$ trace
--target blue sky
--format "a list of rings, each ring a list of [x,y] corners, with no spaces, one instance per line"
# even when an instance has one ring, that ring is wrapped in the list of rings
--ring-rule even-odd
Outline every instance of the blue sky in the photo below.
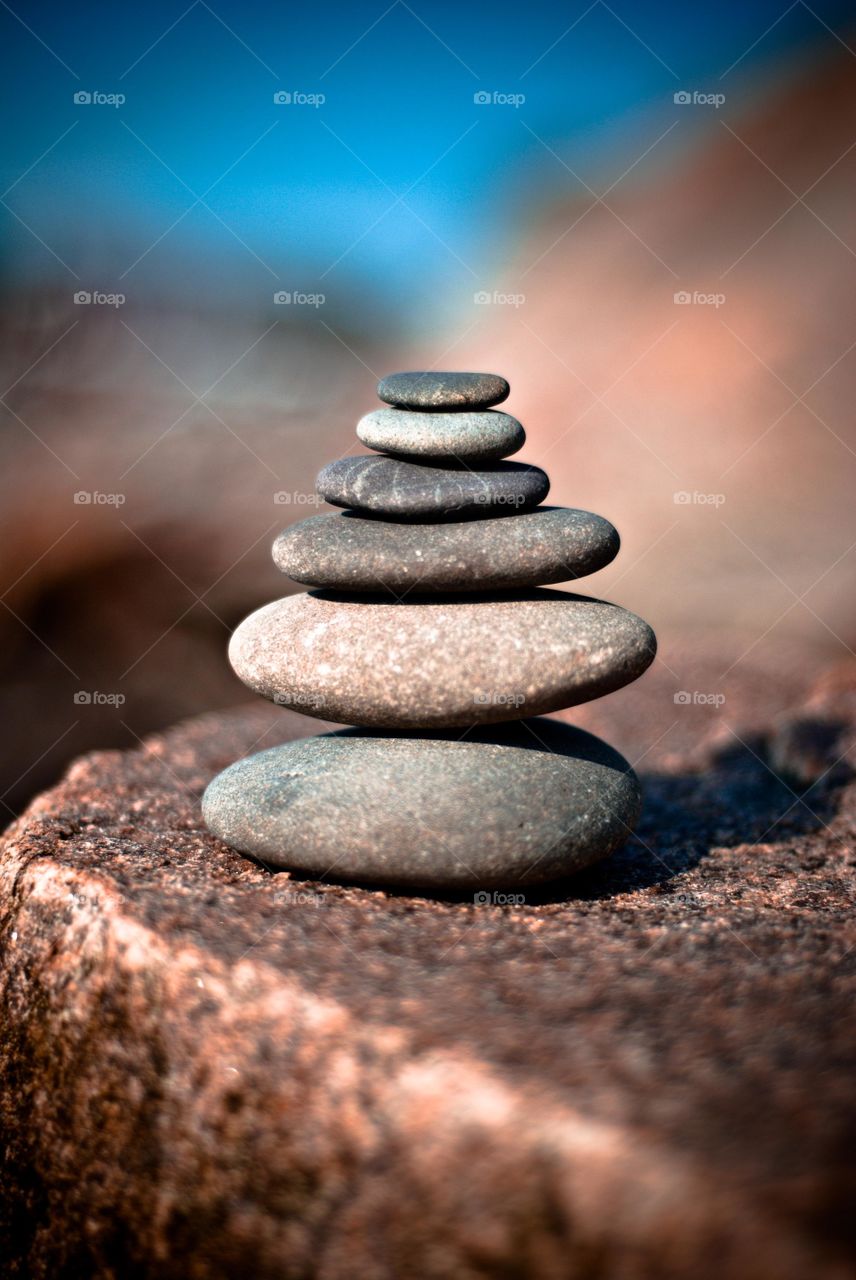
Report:
[[[545,198],[585,193],[547,148],[566,158],[594,187],[633,161],[680,114],[671,97],[682,88],[746,95],[779,59],[833,47],[846,6],[765,3],[704,6],[653,4],[462,4],[372,3],[342,4],[161,3],[135,10],[109,4],[71,6],[54,3],[0,9],[0,27],[10,61],[0,89],[8,130],[3,148],[0,240],[6,273],[139,293],[166,291],[205,301],[224,296],[249,306],[278,288],[320,290],[407,324],[415,295],[430,310],[432,297],[472,279],[473,288],[490,287],[515,228]],[[73,102],[79,92],[125,95],[122,105]],[[273,102],[277,91],[325,97],[323,104]],[[523,102],[492,101],[494,93],[525,98]],[[491,95],[487,106],[473,102],[476,92]],[[676,128],[666,146],[680,145]]]

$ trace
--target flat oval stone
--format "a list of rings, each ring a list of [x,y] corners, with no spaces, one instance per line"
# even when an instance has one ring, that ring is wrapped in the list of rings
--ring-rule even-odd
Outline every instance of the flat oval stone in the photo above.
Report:
[[[537,586],[581,577],[601,569],[617,555],[620,543],[618,533],[607,520],[585,511],[550,507],[514,516],[429,524],[402,523],[345,513],[314,516],[292,525],[280,534],[273,545],[273,559],[281,570],[299,582],[335,590],[377,592],[385,588],[395,593],[464,592]]]
[[[538,719],[473,733],[463,740],[456,735],[401,737],[350,729],[289,743],[238,761],[212,780],[202,799],[203,817],[210,831],[232,847],[256,857],[269,867],[287,868],[311,879],[349,880],[432,889],[474,889],[477,905],[484,890],[502,886],[513,892],[527,885],[564,877],[603,857],[625,841],[640,813],[639,783],[624,759],[596,737],[555,721]]]
[[[398,603],[378,595],[355,600],[332,592],[311,591],[281,599],[259,609],[240,624],[230,641],[229,658],[236,673],[251,689],[287,707],[336,722],[373,727],[412,728],[462,726],[520,719],[595,699],[637,678],[653,660],[656,644],[653,632],[640,618],[613,604],[550,589],[496,595],[423,597]]]
[[[380,409],[365,415],[357,424],[356,433],[361,442],[370,448],[407,457],[453,458],[473,462],[501,459],[520,450],[525,442],[525,431],[517,419],[498,411],[443,413],[414,412],[402,409]]]
[[[488,514],[491,507],[519,511],[538,505],[549,492],[549,478],[541,468],[519,463],[499,462],[479,471],[463,465],[439,466],[385,456],[344,457],[328,465],[319,473],[316,483],[319,494],[330,504],[386,515],[411,517],[442,516],[454,513]]]
[[[398,407],[420,410],[446,410],[487,408],[506,399],[510,391],[509,383],[499,375],[485,373],[449,372],[402,372],[385,377],[378,385],[378,397],[385,402]]]

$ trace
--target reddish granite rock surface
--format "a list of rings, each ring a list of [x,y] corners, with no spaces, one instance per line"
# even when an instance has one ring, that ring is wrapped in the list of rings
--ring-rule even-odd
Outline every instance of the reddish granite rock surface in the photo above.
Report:
[[[712,733],[691,718],[654,745],[639,765],[648,799],[639,833],[606,864],[511,908],[298,882],[241,858],[202,830],[197,799],[210,775],[244,752],[318,730],[318,723],[266,706],[185,723],[130,753],[104,752],[78,760],[62,784],[36,800],[2,843],[0,1109],[5,1155],[1,1250],[11,1275],[129,1277],[550,1277],[837,1280],[850,1276],[854,1140],[854,837],[856,793],[844,755],[853,741],[855,672],[843,667],[808,693],[794,676],[765,682],[743,665],[742,686]],[[669,681],[656,667],[638,686],[573,719],[612,717],[614,744],[630,756],[647,741]],[[819,779],[807,794],[774,778],[767,765],[777,752],[789,774]],[[684,668],[687,689],[710,688],[710,672]]]

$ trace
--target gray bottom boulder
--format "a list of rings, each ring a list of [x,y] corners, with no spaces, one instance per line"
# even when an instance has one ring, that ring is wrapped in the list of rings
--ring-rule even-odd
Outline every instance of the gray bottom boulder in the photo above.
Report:
[[[535,719],[489,729],[411,736],[350,729],[285,744],[237,761],[212,780],[203,797],[203,815],[208,828],[226,843],[271,867],[291,869],[313,878],[455,890],[508,889],[561,878],[609,854],[627,838],[640,812],[640,789],[634,773],[620,754],[592,735],[550,719]]]

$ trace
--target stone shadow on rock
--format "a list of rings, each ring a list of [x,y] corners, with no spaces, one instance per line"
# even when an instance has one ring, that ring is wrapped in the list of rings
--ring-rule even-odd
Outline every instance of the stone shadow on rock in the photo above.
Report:
[[[533,905],[576,899],[599,900],[655,886],[663,886],[696,866],[714,849],[769,843],[819,832],[835,818],[843,789],[854,773],[838,760],[836,767],[807,786],[781,775],[765,760],[766,742],[758,736],[743,744],[735,743],[715,752],[706,771],[690,774],[640,773],[645,803],[637,830],[609,858],[563,881],[527,889],[526,902]]]
[[[727,745],[713,754],[707,768],[689,773],[641,772],[644,806],[639,824],[616,851],[601,862],[565,878],[532,885],[515,884],[513,877],[499,889],[417,887],[364,881],[334,874],[317,880],[305,873],[290,872],[296,883],[345,884],[397,898],[422,899],[453,904],[522,905],[511,899],[520,894],[526,906],[557,904],[570,900],[603,900],[660,885],[666,892],[670,882],[694,868],[715,849],[760,845],[817,833],[836,816],[842,790],[854,772],[839,760],[808,787],[776,772],[763,738],[757,737]],[[558,722],[533,720],[539,736],[528,733],[524,722],[482,727],[466,736],[476,739],[506,739],[529,751],[555,750],[562,738]],[[626,770],[626,763],[605,742],[578,730],[575,745],[591,758]],[[345,739],[395,737],[382,731],[345,729],[334,735]],[[438,739],[443,733],[401,733],[402,738]],[[555,729],[558,738],[554,744],[550,729]]]

